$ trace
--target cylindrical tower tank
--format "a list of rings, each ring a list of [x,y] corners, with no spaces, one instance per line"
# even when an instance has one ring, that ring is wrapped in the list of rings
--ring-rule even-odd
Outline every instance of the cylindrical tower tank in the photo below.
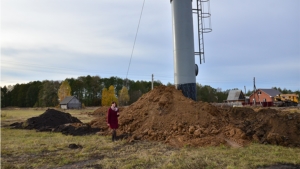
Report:
[[[194,43],[193,27],[192,4],[192,0],[171,0],[172,12],[173,41],[174,66],[174,82],[175,86],[178,90],[182,90],[183,94],[187,97],[196,100],[196,85],[195,66]]]

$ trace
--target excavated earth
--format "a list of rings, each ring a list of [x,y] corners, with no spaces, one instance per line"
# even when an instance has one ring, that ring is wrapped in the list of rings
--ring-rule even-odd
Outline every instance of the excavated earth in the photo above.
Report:
[[[300,114],[295,112],[293,113],[267,108],[260,108],[256,110],[244,107],[220,107],[204,102],[196,102],[184,96],[181,91],[177,90],[171,86],[158,86],[141,97],[136,102],[129,106],[120,108],[119,127],[117,134],[120,139],[127,139],[128,141],[143,140],[150,140],[163,142],[177,147],[181,147],[186,145],[197,146],[214,146],[222,144],[227,144],[233,147],[242,147],[253,141],[264,144],[270,144],[294,147],[300,147]],[[96,118],[89,123],[85,124],[69,114],[52,109],[47,110],[46,112],[38,117],[33,117],[22,123],[11,124],[16,128],[36,129],[40,131],[54,131],[61,132],[65,134],[78,135],[92,134],[96,133],[100,135],[110,135],[110,131],[106,123],[106,118],[108,107],[101,107],[88,115],[94,115]]]
[[[153,140],[167,143],[177,147],[181,147],[185,145],[200,146],[213,146],[223,144],[227,144],[234,147],[241,147],[253,141],[265,144],[270,144],[294,147],[300,147],[300,114],[285,112],[269,108],[261,108],[256,111],[251,108],[241,107],[217,107],[205,102],[196,102],[184,96],[181,91],[177,90],[171,86],[160,86],[145,94],[137,101],[131,105],[120,110],[118,136],[125,136],[129,141],[140,140]],[[100,128],[100,134],[106,135],[110,134],[106,124],[106,114],[109,107],[101,107],[93,113],[99,117],[89,123],[94,128]]]
[[[100,130],[96,128],[91,128],[90,124],[85,124],[81,122],[78,118],[74,117],[71,116],[71,114],[62,112],[54,109],[47,109],[44,113],[39,116],[30,118],[28,119],[24,122],[20,122],[14,123],[10,125],[12,128],[19,129],[34,129],[38,131],[48,131],[61,132],[64,134],[69,135],[67,134],[74,135],[83,135],[96,133]]]

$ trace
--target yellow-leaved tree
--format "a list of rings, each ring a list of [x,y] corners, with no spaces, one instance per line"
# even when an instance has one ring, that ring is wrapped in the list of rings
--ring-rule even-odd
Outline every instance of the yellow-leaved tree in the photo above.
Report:
[[[71,96],[71,88],[67,80],[65,80],[65,82],[64,80],[60,86],[59,90],[58,91],[58,96],[60,103],[65,97],[70,96]]]
[[[105,87],[102,91],[102,98],[101,102],[102,106],[110,106],[113,101],[115,101],[118,105],[118,99],[115,94],[115,90],[113,85],[111,85],[108,90]]]
[[[119,92],[119,104],[122,106],[127,105],[127,104],[130,99],[130,97],[128,93],[128,90],[124,85],[121,90]]]

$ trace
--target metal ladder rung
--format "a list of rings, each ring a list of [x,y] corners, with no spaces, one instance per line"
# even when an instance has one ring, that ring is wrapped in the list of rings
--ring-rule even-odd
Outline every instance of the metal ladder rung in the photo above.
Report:
[[[192,9],[192,12],[195,14],[197,14],[198,28],[198,42],[199,48],[198,46],[198,51],[195,51],[195,55],[199,55],[200,63],[201,65],[203,60],[204,64],[205,63],[204,46],[204,42],[203,33],[207,33],[212,31],[212,29],[210,28],[204,28],[203,22],[203,18],[208,18],[210,17],[210,13],[204,12],[202,8],[202,3],[210,1],[208,0],[196,0],[197,9]]]

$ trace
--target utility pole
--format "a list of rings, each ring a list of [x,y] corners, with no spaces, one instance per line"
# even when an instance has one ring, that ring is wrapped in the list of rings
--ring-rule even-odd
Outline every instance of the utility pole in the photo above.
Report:
[[[246,97],[246,86],[244,86],[245,94],[244,92],[245,101],[245,105],[247,100]]]
[[[154,77],[153,73],[152,75],[152,82],[151,89],[153,90]]]
[[[256,101],[255,97],[256,89],[255,80],[255,76],[253,80],[254,86],[254,92],[253,96],[254,96],[253,104],[256,105]]]

